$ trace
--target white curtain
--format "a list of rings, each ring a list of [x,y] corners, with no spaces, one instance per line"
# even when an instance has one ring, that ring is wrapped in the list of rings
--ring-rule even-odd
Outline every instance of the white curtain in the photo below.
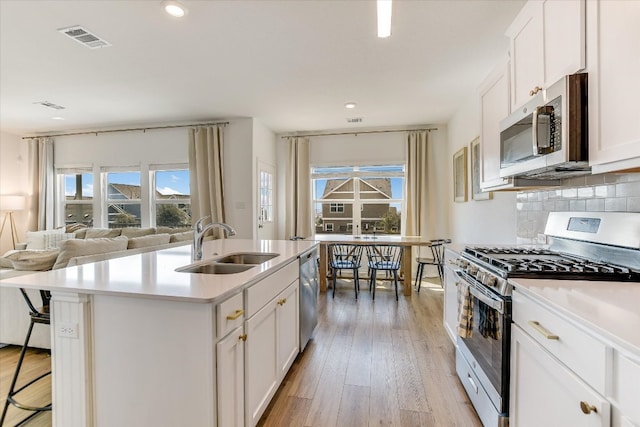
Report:
[[[46,230],[55,228],[54,217],[55,185],[54,162],[54,142],[52,138],[33,138],[28,141],[28,157],[29,195],[27,207],[30,213],[28,221],[28,229]]]
[[[219,126],[209,126],[189,129],[189,161],[191,196],[192,221],[195,222],[199,218],[209,216],[211,222],[225,222],[223,180],[223,128]],[[224,233],[217,228],[212,231],[220,237],[224,237]]]
[[[304,237],[308,237],[312,235],[312,211],[310,170],[309,155],[309,137],[292,137],[288,139],[288,158],[286,180],[286,203],[287,207],[286,212],[285,231],[287,237],[299,236]]]
[[[434,150],[427,131],[413,131],[408,133],[406,145],[407,162],[406,181],[406,223],[405,234],[409,236],[420,236],[430,239],[440,238],[443,236],[436,236],[435,224],[437,204],[435,198],[436,190],[435,161]]]

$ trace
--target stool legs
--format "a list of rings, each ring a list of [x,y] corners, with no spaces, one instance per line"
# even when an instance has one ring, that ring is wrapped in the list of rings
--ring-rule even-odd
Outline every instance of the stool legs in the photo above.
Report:
[[[36,322],[32,320],[29,327],[24,344],[21,351],[8,393],[0,420],[0,426],[4,425],[4,423],[7,411],[10,404],[20,409],[28,411],[33,411],[33,413],[16,425],[21,425],[28,420],[35,416],[39,413],[45,411],[51,411],[52,405],[50,404],[40,407],[23,404],[14,399],[14,396],[23,390],[46,376],[51,374],[51,371],[43,374],[34,379],[17,389],[15,388],[23,362],[33,328]]]

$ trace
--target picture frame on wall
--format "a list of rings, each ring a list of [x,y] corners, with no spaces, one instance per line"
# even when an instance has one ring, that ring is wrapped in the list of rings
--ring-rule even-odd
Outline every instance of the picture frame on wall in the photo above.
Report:
[[[492,192],[483,192],[481,188],[481,163],[480,141],[478,136],[475,139],[471,141],[469,149],[470,153],[471,175],[471,187],[472,199],[477,201],[488,200],[492,199]]]
[[[467,148],[465,145],[453,155],[453,174],[454,202],[467,202]]]

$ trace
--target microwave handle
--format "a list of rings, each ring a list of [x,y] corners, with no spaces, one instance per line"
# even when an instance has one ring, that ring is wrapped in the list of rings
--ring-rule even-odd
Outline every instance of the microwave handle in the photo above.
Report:
[[[551,115],[553,112],[553,107],[548,105],[540,106],[535,108],[532,114],[532,146],[533,156],[539,156],[543,154],[540,149],[538,141],[538,119],[539,115]]]

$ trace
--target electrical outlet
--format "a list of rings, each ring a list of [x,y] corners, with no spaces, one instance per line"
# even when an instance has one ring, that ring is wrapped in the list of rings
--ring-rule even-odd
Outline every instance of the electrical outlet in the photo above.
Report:
[[[537,243],[540,244],[547,244],[547,236],[544,234],[539,233],[538,235],[537,233]]]
[[[70,338],[78,338],[78,323],[59,323],[57,326],[57,335],[61,337]]]

